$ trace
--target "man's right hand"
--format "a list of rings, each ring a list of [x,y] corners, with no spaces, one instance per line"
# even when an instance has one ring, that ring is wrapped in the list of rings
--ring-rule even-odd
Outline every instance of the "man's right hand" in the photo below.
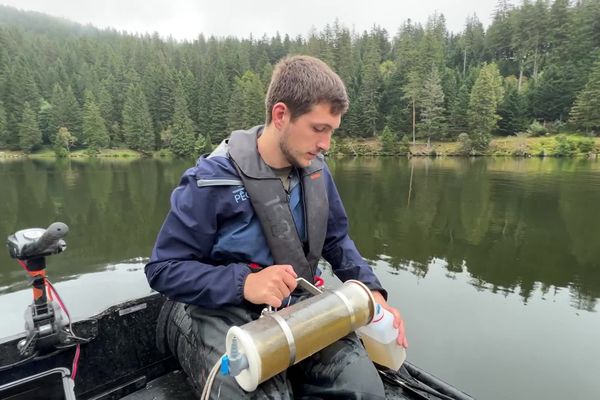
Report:
[[[250,302],[256,304],[266,304],[276,308],[281,307],[283,299],[289,296],[292,291],[296,288],[297,284],[296,280],[297,275],[291,265],[273,265],[263,269],[259,272],[249,274],[246,279],[244,286],[243,293],[244,298]]]

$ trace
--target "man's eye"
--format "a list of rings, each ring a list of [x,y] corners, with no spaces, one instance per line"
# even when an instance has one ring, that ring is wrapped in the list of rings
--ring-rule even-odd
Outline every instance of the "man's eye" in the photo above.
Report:
[[[324,127],[313,127],[314,131],[320,133],[321,133],[325,132],[326,128]]]

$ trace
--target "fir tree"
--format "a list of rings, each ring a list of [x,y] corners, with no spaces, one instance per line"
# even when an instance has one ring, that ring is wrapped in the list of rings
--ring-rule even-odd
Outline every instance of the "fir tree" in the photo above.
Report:
[[[2,148],[8,144],[8,131],[6,113],[3,106],[2,102],[0,102],[0,148]]]
[[[440,77],[436,66],[434,65],[428,78],[425,82],[421,99],[420,127],[424,132],[428,140],[433,137],[442,138],[447,135],[447,128],[444,113],[444,93],[442,89]]]
[[[195,139],[193,122],[189,116],[189,113],[186,100],[181,85],[177,86],[175,98],[175,110],[171,129],[172,131],[172,138],[170,142],[170,149],[177,157],[184,157],[192,155],[195,150]]]
[[[25,102],[23,110],[22,120],[19,124],[18,131],[19,143],[20,149],[26,152],[30,152],[38,147],[42,142],[42,135],[38,125],[37,118],[35,113],[30,106],[28,102]]]
[[[83,125],[82,136],[89,150],[94,153],[98,152],[100,149],[108,147],[110,139],[106,127],[105,122],[102,117],[99,109],[95,102],[93,95],[90,91],[86,91],[85,98],[83,116]]]
[[[503,94],[502,81],[497,66],[493,63],[484,66],[481,70],[477,79],[471,91],[468,114],[469,126],[472,133],[477,133],[486,135],[490,135],[496,128],[497,122],[500,118],[497,112],[498,107],[502,99]]]
[[[259,76],[248,70],[241,78],[236,79],[229,103],[228,122],[228,130],[231,131],[238,129],[246,129],[264,122],[265,117],[264,104],[264,98],[265,94],[261,80]]]
[[[227,119],[229,108],[229,94],[228,85],[224,75],[222,72],[218,71],[212,86],[212,90],[210,96],[211,108],[210,106],[209,125],[208,134],[218,142],[219,142],[228,136],[230,132],[227,131]]]
[[[595,63],[589,79],[583,90],[578,94],[571,112],[571,121],[578,126],[583,127],[587,132],[600,130],[600,57]]]
[[[125,142],[129,148],[145,153],[151,152],[155,146],[154,131],[148,105],[143,91],[139,83],[132,83],[129,87],[123,108],[123,125],[122,129]]]
[[[47,144],[51,143],[53,139],[55,132],[50,125],[52,110],[52,105],[43,99],[38,115],[38,124],[42,133],[42,141]]]
[[[502,102],[498,107],[498,114],[500,118],[498,125],[498,133],[502,135],[513,135],[524,131],[527,126],[527,118],[526,114],[527,110],[527,104],[525,96],[521,93],[518,90],[516,78],[512,77],[515,81],[508,84],[507,92]]]

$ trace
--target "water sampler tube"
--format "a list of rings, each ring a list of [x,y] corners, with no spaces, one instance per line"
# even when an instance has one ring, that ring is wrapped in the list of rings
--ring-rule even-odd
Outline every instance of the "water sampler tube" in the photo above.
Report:
[[[361,327],[370,323],[375,314],[375,301],[369,289],[361,282],[354,280],[348,280],[341,286],[332,290],[321,291],[313,287],[316,295],[277,312],[267,313],[260,318],[239,327],[235,326],[230,328],[226,337],[226,353],[221,364],[221,373],[233,375],[240,386],[247,391],[254,391],[259,384],[301,361]],[[298,282],[306,288],[308,281]]]

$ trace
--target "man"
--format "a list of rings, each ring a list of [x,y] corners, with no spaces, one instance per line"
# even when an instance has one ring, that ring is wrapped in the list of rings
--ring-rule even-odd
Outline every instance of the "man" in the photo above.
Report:
[[[403,324],[398,311],[387,304],[385,291],[369,266],[362,258],[348,234],[348,221],[336,188],[322,155],[330,146],[332,135],[348,108],[348,99],[343,82],[324,62],[308,56],[295,56],[282,59],[275,68],[266,98],[266,125],[235,132],[208,157],[201,157],[196,166],[185,172],[180,184],[172,194],[170,211],[159,233],[151,259],[145,270],[150,286],[177,302],[168,303],[161,315],[161,323],[165,323],[165,340],[198,390],[204,385],[210,369],[225,351],[225,335],[230,326],[244,324],[257,318],[265,305],[280,307],[295,303],[302,295],[296,288],[296,277],[303,277],[311,281],[318,275],[317,266],[320,257],[326,258],[340,280],[358,279],[371,289],[377,302],[394,314],[399,333],[398,342],[406,347]],[[212,388],[224,398],[252,397],[257,398],[384,398],[383,385],[355,334],[351,334],[262,384],[252,394],[247,394],[229,377],[218,376]]]

